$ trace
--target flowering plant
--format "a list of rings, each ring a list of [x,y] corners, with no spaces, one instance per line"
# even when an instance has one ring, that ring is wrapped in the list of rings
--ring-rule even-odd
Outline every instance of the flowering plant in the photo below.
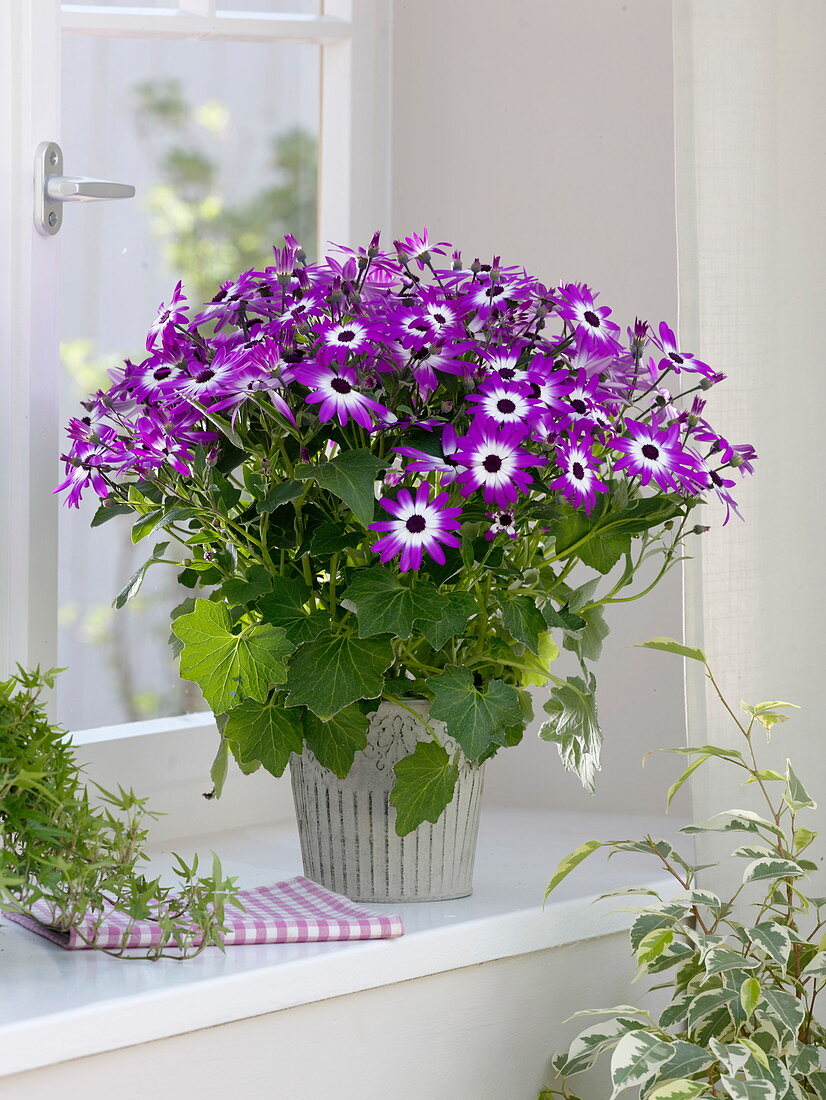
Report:
[[[542,736],[558,745],[564,762],[592,789],[601,743],[591,669],[606,634],[602,607],[644,594],[678,561],[691,510],[708,491],[721,499],[729,519],[735,470],[751,473],[754,450],[723,439],[704,418],[705,392],[724,377],[679,347],[671,328],[636,322],[623,343],[619,327],[585,284],[565,283],[551,289],[519,267],[464,261],[446,242],[429,243],[426,230],[382,252],[377,233],[366,249],[336,248],[322,263],[310,264],[291,236],[265,270],[246,272],[191,317],[180,283],[148,332],[146,358],[116,370],[111,388],[85,402],[86,416],[72,420],[63,491],[73,506],[89,484],[104,502],[92,523],[131,511],[135,542],[161,528],[186,548],[179,580],[209,595],[188,599],[172,612],[182,677],[196,681],[218,717],[222,740],[213,774],[219,790],[230,752],[244,770],[262,765],[276,775],[306,743],[324,765],[343,777],[365,741],[368,715],[378,699],[424,698],[469,759],[478,761],[519,740],[531,710],[527,686],[552,684]],[[437,818],[452,795],[458,764],[434,737],[398,766],[394,794],[400,832]],[[557,636],[578,657],[582,674],[563,678],[551,673]],[[115,600],[120,606],[136,592],[148,567],[168,558],[164,540]],[[656,556],[660,565],[637,593],[627,594],[642,564]]]

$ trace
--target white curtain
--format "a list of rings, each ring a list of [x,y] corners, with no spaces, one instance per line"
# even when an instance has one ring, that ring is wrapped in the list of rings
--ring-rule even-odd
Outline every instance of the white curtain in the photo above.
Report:
[[[805,708],[772,736],[773,767],[791,755],[800,774],[826,807],[826,583],[824,579],[826,396],[826,9],[823,0],[676,0],[674,25],[677,195],[682,338],[685,344],[731,377],[709,396],[712,419],[732,441],[753,441],[760,455],[757,474],[737,488],[746,523],[736,520],[701,537],[699,553],[686,570],[686,640],[705,648],[726,692],[736,701],[791,700]],[[693,742],[735,743],[739,736],[700,677],[688,671],[688,720]],[[751,799],[728,773],[716,768],[692,786],[695,814],[702,817]]]

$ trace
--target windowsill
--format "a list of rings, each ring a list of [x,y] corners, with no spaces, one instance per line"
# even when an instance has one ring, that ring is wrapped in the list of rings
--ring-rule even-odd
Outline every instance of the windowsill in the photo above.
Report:
[[[646,857],[633,855],[608,862],[599,852],[576,870],[542,910],[543,887],[563,855],[590,837],[637,836],[648,830],[671,836],[680,822],[628,816],[491,810],[483,814],[474,894],[458,901],[388,907],[403,914],[407,934],[396,940],[317,944],[265,945],[210,950],[185,964],[166,959],[156,963],[126,962],[88,951],[68,952],[6,921],[0,929],[0,1077],[68,1060],[450,970],[608,935],[626,928],[631,919],[617,899],[593,904],[598,895],[632,884],[674,891]],[[295,825],[274,823],[181,840],[174,845],[182,852],[219,850],[226,871],[238,875],[241,886],[254,886],[301,873]]]

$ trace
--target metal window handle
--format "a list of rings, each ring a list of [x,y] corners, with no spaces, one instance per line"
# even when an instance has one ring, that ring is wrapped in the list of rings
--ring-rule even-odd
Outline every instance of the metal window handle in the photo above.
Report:
[[[63,165],[63,155],[59,145],[54,142],[43,142],[38,146],[35,159],[35,204],[34,219],[37,230],[44,235],[56,235],[62,224],[62,208],[64,203],[98,201],[131,198],[135,193],[135,186],[97,179],[82,177],[70,177],[62,175]]]

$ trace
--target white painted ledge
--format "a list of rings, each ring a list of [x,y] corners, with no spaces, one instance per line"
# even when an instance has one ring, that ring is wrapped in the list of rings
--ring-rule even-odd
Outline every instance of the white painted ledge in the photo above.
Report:
[[[0,1077],[69,1060],[477,964],[604,936],[625,928],[631,919],[621,898],[594,904],[597,895],[629,885],[644,885],[673,894],[672,881],[658,873],[652,861],[633,855],[608,861],[599,852],[572,874],[542,910],[543,888],[562,856],[588,838],[640,837],[645,831],[672,837],[680,822],[628,816],[491,810],[483,813],[474,894],[458,901],[389,907],[403,914],[407,934],[397,940],[317,944],[265,945],[228,948],[224,956],[215,948],[186,963],[117,960],[90,951],[68,952],[7,922],[0,929]],[[260,825],[175,841],[174,848],[182,853],[218,851],[227,872],[237,875],[242,886],[253,886],[288,877],[301,871],[295,826],[282,824]],[[168,858],[169,846],[157,854],[160,862]]]

